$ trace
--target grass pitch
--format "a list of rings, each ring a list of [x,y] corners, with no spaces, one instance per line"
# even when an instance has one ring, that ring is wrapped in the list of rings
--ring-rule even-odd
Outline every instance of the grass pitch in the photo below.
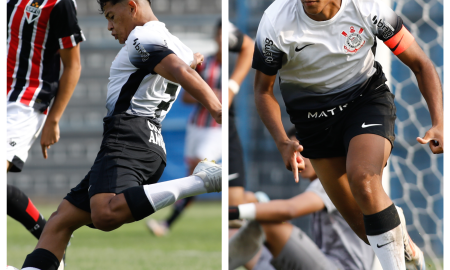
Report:
[[[104,232],[92,229],[84,226],[75,232],[71,241],[71,245],[67,250],[66,270],[131,269],[162,269],[166,270],[175,269],[221,269],[221,209],[220,202],[196,202],[190,205],[172,227],[171,231],[167,236],[158,238],[151,234],[143,221],[127,224],[112,232]],[[8,216],[7,225],[7,264],[20,268],[25,258],[35,247],[37,240],[19,223]],[[56,208],[57,204],[36,204],[36,206],[47,219]],[[162,219],[168,216],[171,206],[150,216],[156,219]]]

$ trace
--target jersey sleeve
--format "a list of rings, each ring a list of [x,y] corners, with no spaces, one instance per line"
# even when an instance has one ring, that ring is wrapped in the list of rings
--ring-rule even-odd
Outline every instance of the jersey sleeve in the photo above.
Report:
[[[234,52],[239,52],[241,51],[244,38],[244,34],[231,23],[229,23],[229,36],[228,34],[229,40],[229,51]]]
[[[387,45],[394,54],[398,55],[405,51],[413,42],[414,38],[411,33],[407,30],[403,24],[402,18],[395,13],[391,8],[379,0],[374,0],[370,13],[370,23],[375,35]]]
[[[59,48],[64,49],[75,47],[79,43],[85,40],[85,38],[78,24],[76,6],[74,0],[62,0],[56,4],[53,9],[50,16],[50,28],[55,35],[58,40]]]
[[[254,52],[252,66],[253,68],[262,72],[267,75],[276,75],[278,71],[282,66],[282,61],[284,54],[284,52],[280,50],[281,46],[278,36],[275,31],[271,23],[265,14],[264,14],[259,25],[257,32]]]
[[[169,49],[166,41],[159,33],[155,31],[151,32],[145,31],[145,32],[141,29],[135,29],[129,36],[126,42],[129,59],[130,61],[135,67],[143,69],[147,69],[150,73],[155,74],[154,69],[156,65],[157,65],[167,56],[175,53],[170,49]]]
[[[305,192],[310,191],[308,192],[313,192],[319,196],[322,200],[326,208],[328,213],[333,213],[331,212],[336,211],[336,209],[334,205],[328,196],[323,187],[319,179],[314,179],[316,180],[312,181],[305,191]]]

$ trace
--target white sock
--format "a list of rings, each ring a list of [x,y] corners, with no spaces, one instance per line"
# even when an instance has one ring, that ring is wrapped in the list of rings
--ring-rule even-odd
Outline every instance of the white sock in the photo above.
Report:
[[[405,260],[403,238],[401,225],[400,225],[389,231],[379,235],[367,235],[368,239],[384,270],[405,270]]]
[[[157,211],[176,202],[177,200],[201,194],[207,193],[203,180],[197,176],[189,176],[184,178],[143,186],[145,193],[153,208]]]

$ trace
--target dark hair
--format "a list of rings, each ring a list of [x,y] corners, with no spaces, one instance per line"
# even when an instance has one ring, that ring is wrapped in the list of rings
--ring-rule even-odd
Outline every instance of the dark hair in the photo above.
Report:
[[[115,5],[120,2],[125,1],[123,0],[97,0],[97,1],[100,6],[100,11],[102,15],[104,12],[103,8],[104,8],[105,5],[109,2],[111,2],[112,5]],[[148,1],[151,7],[151,0],[148,0]]]
[[[295,137],[296,133],[296,131],[295,127],[296,126],[292,127],[286,132],[288,133],[286,133],[289,138],[294,137]]]

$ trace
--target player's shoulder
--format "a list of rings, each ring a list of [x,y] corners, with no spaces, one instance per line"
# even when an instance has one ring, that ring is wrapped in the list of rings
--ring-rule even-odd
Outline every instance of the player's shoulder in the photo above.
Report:
[[[276,32],[280,31],[286,26],[292,25],[297,19],[299,5],[299,1],[285,0],[275,0],[265,11],[262,20],[268,21]]]
[[[353,3],[356,7],[362,14],[364,17],[364,15],[368,15],[379,10],[380,8],[384,8],[387,7],[386,4],[384,4],[382,0],[348,0],[348,1]]]
[[[158,21],[151,21],[141,26],[137,26],[131,31],[127,40],[127,45],[132,45],[138,41],[142,43],[149,44],[165,45],[164,37],[167,30],[164,24]]]
[[[55,7],[72,7],[76,9],[77,7],[77,2],[74,0],[57,0],[55,3]]]

